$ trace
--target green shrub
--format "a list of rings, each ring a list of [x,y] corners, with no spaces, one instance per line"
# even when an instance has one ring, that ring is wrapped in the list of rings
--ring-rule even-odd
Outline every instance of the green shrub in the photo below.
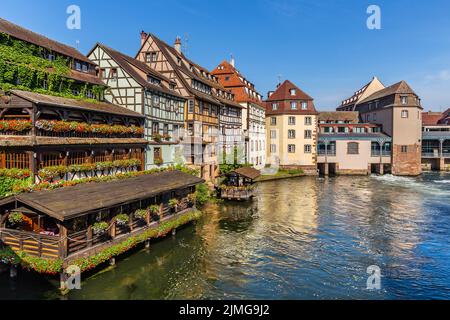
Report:
[[[93,224],[92,229],[94,233],[94,234],[99,235],[104,234],[107,230],[109,227],[108,223],[103,221],[102,222],[98,222]]]
[[[129,222],[129,216],[125,214],[120,214],[115,217],[116,219],[116,223],[119,225],[123,226],[128,224]]]
[[[201,206],[202,205],[203,205],[209,200],[210,196],[209,189],[207,185],[203,183],[196,186],[196,190],[195,195],[196,203]]]

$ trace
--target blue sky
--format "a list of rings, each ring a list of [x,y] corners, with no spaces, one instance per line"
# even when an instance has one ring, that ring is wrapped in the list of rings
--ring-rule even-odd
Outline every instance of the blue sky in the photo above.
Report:
[[[444,0],[425,1],[419,0],[321,0],[130,0],[126,1],[86,0],[2,0],[0,17],[6,19],[54,39],[73,46],[79,41],[79,49],[85,54],[98,41],[131,55],[135,54],[139,47],[139,32],[145,30],[156,34],[171,44],[177,35],[188,38],[188,55],[193,61],[212,70],[216,65],[233,54],[238,68],[256,87],[264,96],[276,86],[279,77],[291,80],[313,97],[319,110],[330,110],[376,75],[386,86],[405,79],[421,97],[425,109],[441,110],[450,107],[450,1]],[[66,8],[72,4],[80,5],[82,16],[82,30],[67,30],[66,25]],[[372,4],[380,5],[382,30],[370,30],[366,27],[367,7]]]

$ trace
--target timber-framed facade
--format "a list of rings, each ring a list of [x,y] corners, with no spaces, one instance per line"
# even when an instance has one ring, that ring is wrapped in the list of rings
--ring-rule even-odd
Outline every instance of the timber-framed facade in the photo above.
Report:
[[[185,99],[175,91],[175,83],[160,73],[152,69],[142,62],[99,43],[89,52],[88,57],[99,66],[99,75],[109,87],[105,94],[105,99],[128,109],[139,113],[145,116],[145,137],[149,142],[146,153],[146,168],[150,169],[156,166],[166,165],[173,165],[176,160],[174,156],[180,152],[177,145],[184,130],[184,115]]]
[[[29,170],[37,182],[62,179],[71,180],[86,177],[100,176],[114,174],[118,172],[141,170],[144,159],[144,152],[147,141],[143,138],[144,128],[144,119],[141,115],[118,106],[101,102],[93,103],[23,91],[12,90],[4,103],[0,104],[0,169],[14,169]],[[56,171],[54,176],[45,175],[45,171]],[[96,164],[103,164],[103,166],[95,167]],[[108,162],[112,166],[105,166]]]
[[[241,106],[234,101],[234,96],[218,83],[218,79],[206,69],[190,60],[181,51],[181,39],[177,38],[173,47],[169,45],[154,35],[141,32],[141,47],[137,53],[136,58],[175,82],[175,90],[181,95],[186,98],[185,117],[186,138],[183,142],[185,149],[185,157],[188,164],[200,165],[203,177],[207,180],[214,180],[218,173],[218,155],[222,150],[226,151],[234,146],[237,132],[241,130]],[[218,140],[222,132],[228,135],[222,141]]]

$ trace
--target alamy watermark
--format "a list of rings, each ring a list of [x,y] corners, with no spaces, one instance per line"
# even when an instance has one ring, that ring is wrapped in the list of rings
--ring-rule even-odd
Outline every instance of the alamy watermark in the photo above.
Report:
[[[381,290],[381,268],[375,265],[372,265],[367,268],[367,274],[369,274],[369,276],[367,280],[367,290]]]
[[[81,28],[81,10],[79,6],[75,5],[71,5],[67,7],[66,12],[69,16],[66,21],[66,25],[69,30],[80,30]]]
[[[366,26],[367,25],[368,30],[380,30],[381,28],[381,8],[377,5],[370,5],[367,9],[367,14],[371,15],[367,18]]]
[[[81,271],[79,267],[74,265],[69,265],[64,272],[65,279],[64,282],[64,288],[68,290],[80,290],[81,288]]]

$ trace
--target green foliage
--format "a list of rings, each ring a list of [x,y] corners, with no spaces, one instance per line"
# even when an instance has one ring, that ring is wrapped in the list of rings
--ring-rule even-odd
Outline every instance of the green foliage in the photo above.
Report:
[[[55,60],[51,61],[43,57],[42,53],[43,49],[37,46],[16,39],[12,39],[4,34],[0,34],[0,89],[7,91],[12,89],[16,89],[77,99],[88,100],[94,102],[96,99],[86,99],[85,95],[89,89],[99,99],[103,94],[105,87],[86,83],[76,84],[74,80],[69,78],[71,70],[69,64],[70,60],[62,56],[57,56]],[[73,95],[72,90],[76,88],[80,95]],[[47,89],[44,88],[44,79],[47,84]]]
[[[140,209],[138,210],[134,213],[134,215],[135,217],[142,220],[146,220],[148,211],[144,209]]]
[[[176,199],[170,199],[168,203],[171,208],[175,208],[179,203],[180,202]]]
[[[129,250],[135,247],[139,244],[151,238],[160,238],[166,236],[171,231],[192,221],[200,219],[203,214],[199,211],[193,211],[171,220],[164,222],[153,228],[147,230],[138,236],[130,237],[126,240],[116,245],[110,247],[94,255],[87,258],[81,258],[70,263],[79,266],[82,272],[88,271],[93,269],[99,265],[106,262],[110,259],[124,253]]]
[[[153,215],[159,214],[160,210],[160,206],[158,205],[151,205],[149,208],[150,213],[155,214]]]
[[[56,178],[61,177],[67,173],[72,173],[89,172],[93,171],[100,170],[100,171],[114,168],[120,169],[134,167],[141,165],[141,161],[138,159],[128,159],[126,160],[118,160],[111,162],[102,162],[90,164],[86,163],[81,165],[61,166],[53,166],[44,168],[40,170],[38,174],[41,179],[45,181],[50,181]]]
[[[57,259],[53,260],[36,257],[29,255],[23,251],[19,251],[15,252],[10,247],[6,247],[0,250],[0,261],[6,264],[15,266],[19,265],[28,270],[32,270],[42,274],[55,275],[59,273],[62,269],[63,263],[63,259]]]
[[[22,223],[24,218],[24,215],[22,213],[18,212],[12,212],[8,217],[8,221],[13,225],[18,225]]]
[[[92,225],[92,229],[94,233],[94,234],[99,235],[105,233],[109,227],[108,223],[103,221],[101,222],[97,222]]]
[[[129,222],[129,216],[125,214],[120,214],[115,217],[116,221],[117,224],[120,225],[127,225]]]
[[[197,185],[195,195],[196,203],[201,206],[205,204],[210,198],[210,194],[208,186],[206,184],[202,183]]]
[[[32,178],[30,178],[31,173],[27,170],[11,169],[0,169],[0,197],[8,196],[13,193],[15,189],[20,188],[24,188],[29,187],[32,183]]]

